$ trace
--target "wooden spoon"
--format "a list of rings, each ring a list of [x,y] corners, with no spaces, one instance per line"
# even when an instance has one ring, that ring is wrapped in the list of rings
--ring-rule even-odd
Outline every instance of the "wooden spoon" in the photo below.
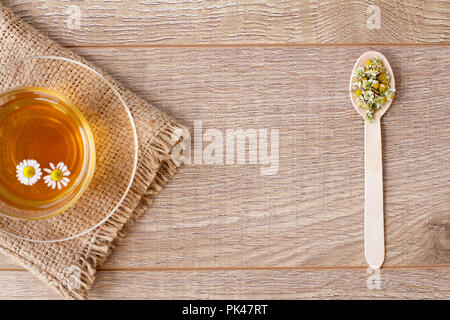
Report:
[[[384,239],[383,197],[382,151],[381,134],[381,128],[380,119],[389,108],[392,101],[388,101],[375,113],[373,122],[366,121],[366,111],[357,106],[357,100],[352,88],[352,84],[355,80],[353,75],[359,66],[364,68],[366,59],[372,59],[376,57],[381,58],[386,72],[390,77],[389,87],[395,90],[395,81],[392,69],[388,61],[384,55],[375,51],[368,51],[361,55],[354,66],[350,80],[349,89],[350,97],[353,105],[357,112],[363,117],[365,125],[365,188],[364,223],[365,257],[368,264],[372,269],[377,269],[381,267],[385,258]]]

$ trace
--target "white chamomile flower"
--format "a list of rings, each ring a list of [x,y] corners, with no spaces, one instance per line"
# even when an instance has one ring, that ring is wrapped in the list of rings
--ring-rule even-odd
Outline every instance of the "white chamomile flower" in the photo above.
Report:
[[[32,185],[36,183],[40,178],[42,174],[40,167],[40,165],[36,160],[32,160],[28,159],[29,160],[24,160],[17,165],[16,168],[16,175],[20,183],[31,186]]]
[[[63,162],[59,162],[56,166],[52,163],[49,164],[50,168],[51,169],[45,168],[44,171],[50,174],[45,176],[44,175],[44,180],[47,185],[53,189],[57,188],[56,187],[60,190],[62,186],[66,187],[69,181],[70,181],[68,177],[70,174],[70,172],[67,167]]]

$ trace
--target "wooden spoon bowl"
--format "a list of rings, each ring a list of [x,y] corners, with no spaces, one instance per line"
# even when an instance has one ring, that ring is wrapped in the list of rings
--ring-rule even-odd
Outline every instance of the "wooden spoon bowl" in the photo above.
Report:
[[[359,66],[364,68],[366,60],[376,58],[381,58],[383,64],[385,68],[385,73],[389,74],[390,78],[389,84],[390,88],[395,89],[395,80],[393,71],[389,62],[386,57],[382,54],[376,51],[367,51],[359,57],[354,66],[351,75],[349,85],[349,90],[350,98],[355,109],[365,120],[366,118],[366,114],[364,109],[358,107],[357,103],[357,99],[355,94],[352,89],[352,85],[355,80],[354,73]],[[389,108],[392,103],[392,100],[386,102],[379,111],[375,112],[374,120],[381,118]]]

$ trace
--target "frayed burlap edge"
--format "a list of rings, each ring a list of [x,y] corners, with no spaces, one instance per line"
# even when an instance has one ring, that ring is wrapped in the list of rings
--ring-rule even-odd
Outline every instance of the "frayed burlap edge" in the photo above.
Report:
[[[114,242],[126,236],[125,227],[134,222],[149,208],[158,193],[176,172],[178,167],[170,158],[172,150],[180,141],[179,132],[187,132],[186,128],[170,120],[161,128],[159,132],[149,144],[147,151],[149,155],[143,155],[138,164],[142,174],[136,177],[132,184],[148,184],[148,181],[152,181],[146,192],[141,198],[136,208],[132,209],[126,198],[119,208],[101,227],[95,236],[94,241],[90,240],[80,258],[81,272],[77,289],[70,288],[59,279],[29,260],[5,247],[0,247],[0,251],[22,265],[26,267],[42,281],[50,286],[58,293],[67,299],[82,300],[88,299],[88,291],[92,286],[95,280],[95,274],[107,259],[115,247]],[[155,162],[159,162],[159,166],[155,167]],[[134,193],[133,197],[140,197]]]
[[[26,242],[20,241],[5,237],[0,244],[0,251],[28,269],[40,279],[64,297],[70,299],[87,299],[87,293],[94,281],[96,271],[106,260],[114,247],[114,241],[124,236],[126,226],[133,222],[147,210],[152,203],[156,195],[176,172],[177,167],[170,157],[173,148],[180,140],[180,135],[187,134],[187,129],[160,111],[134,95],[110,77],[104,74],[128,99],[128,104],[133,110],[133,105],[138,109],[153,115],[157,120],[152,120],[147,124],[141,123],[141,135],[145,129],[145,125],[152,127],[151,134],[144,139],[140,139],[137,171],[131,188],[124,201],[116,212],[100,227],[77,240],[82,249],[73,262],[82,270],[75,290],[67,285],[61,272],[42,261],[43,257],[32,257],[28,254],[24,255],[21,248],[26,247],[30,250]],[[10,50],[19,50],[18,54],[48,54],[68,57],[91,65],[82,58],[67,49],[62,47],[24,22],[10,11],[0,4],[0,11],[3,23],[7,26],[3,34],[12,34],[15,40],[19,39],[26,44],[21,47],[9,46]]]
[[[90,243],[82,256],[82,261],[83,271],[80,278],[80,286],[83,290],[79,292],[71,290],[66,287],[59,282],[56,288],[66,297],[76,299],[87,299],[87,292],[91,287],[95,279],[95,274],[97,270],[106,260],[114,248],[114,241],[124,237],[126,234],[125,227],[134,222],[146,211],[153,202],[155,197],[169,180],[177,172],[177,165],[170,159],[170,155],[173,148],[179,141],[179,135],[174,131],[180,129],[187,130],[172,121],[165,125],[160,132],[150,144],[149,151],[155,155],[143,157],[145,163],[140,162],[140,167],[144,167],[140,176],[135,178],[134,184],[144,183],[150,179],[152,181],[145,194],[141,196],[138,204],[134,209],[130,209],[130,205],[126,203],[122,204],[128,211],[121,206],[117,212],[109,219],[105,223],[101,230],[97,235],[96,241]],[[158,161],[160,165],[153,169],[155,165],[152,161]],[[172,139],[176,136],[176,140]]]

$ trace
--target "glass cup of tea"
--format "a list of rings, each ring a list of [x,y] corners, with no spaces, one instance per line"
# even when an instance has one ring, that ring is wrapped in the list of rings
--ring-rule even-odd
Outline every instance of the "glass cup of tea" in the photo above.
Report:
[[[136,171],[138,151],[136,129],[130,112],[117,88],[105,77],[87,65],[71,59],[53,56],[30,56],[0,64],[0,231],[25,239],[41,241],[53,241],[72,238],[85,233],[103,223],[121,204],[131,186]]]
[[[138,139],[133,117],[125,101],[126,91],[111,79],[85,63],[69,58],[54,56],[28,56],[0,63],[0,232],[28,241],[45,242],[65,241],[85,234],[97,228],[106,221],[119,209],[127,197],[136,173],[138,154]]]
[[[87,120],[74,104],[67,98],[56,92],[40,87],[18,87],[0,94],[0,211],[12,217],[24,219],[36,219],[50,217],[63,211],[79,199],[88,186],[93,176],[96,159],[94,138]]]

